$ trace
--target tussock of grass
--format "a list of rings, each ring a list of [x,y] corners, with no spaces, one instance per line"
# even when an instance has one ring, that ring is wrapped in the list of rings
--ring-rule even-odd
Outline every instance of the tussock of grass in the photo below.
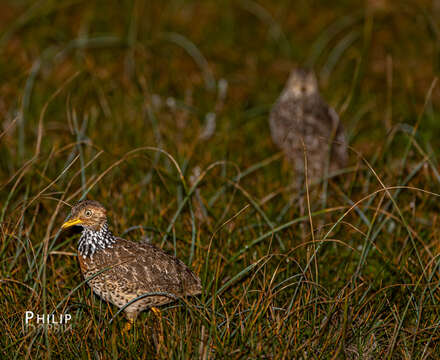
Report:
[[[0,6],[0,189],[0,355],[5,358],[256,358],[439,358],[438,219],[438,124],[439,18],[430,1],[407,1],[399,8],[388,1],[368,1],[361,6],[353,3],[225,1],[220,7],[215,1],[154,3],[138,1],[119,2],[4,1]],[[125,321],[115,308],[95,297],[82,279],[76,259],[76,233],[60,233],[59,226],[69,213],[69,205],[85,197],[97,199],[109,209],[113,232],[137,241],[148,240],[179,256],[201,276],[205,291],[200,297],[180,300],[162,310],[162,319],[143,312],[131,334],[121,334]],[[352,146],[350,167],[296,195],[291,188],[292,171],[270,141],[267,115],[292,66],[302,63],[315,67],[325,95],[339,111]],[[24,312],[72,314],[72,328],[63,333],[24,330]],[[305,198],[306,212],[301,215],[298,198]]]

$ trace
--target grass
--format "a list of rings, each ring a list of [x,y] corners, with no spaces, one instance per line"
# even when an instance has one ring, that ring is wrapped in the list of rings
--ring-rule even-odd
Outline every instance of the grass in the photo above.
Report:
[[[0,6],[0,229],[0,353],[2,358],[242,358],[367,359],[438,358],[440,354],[439,285],[439,190],[438,149],[440,44],[439,11],[435,1],[405,1],[396,6],[390,1],[340,2],[310,1],[214,1],[122,2],[86,1],[4,1]],[[162,319],[143,312],[131,334],[121,334],[126,321],[117,309],[92,294],[81,275],[76,257],[77,234],[59,232],[72,204],[85,197],[97,199],[110,209],[111,229],[135,241],[145,237],[182,259],[200,275],[205,289],[201,297],[179,301],[162,309]],[[339,175],[312,186],[304,215],[297,206],[298,196],[291,188],[293,172],[270,140],[267,116],[292,67],[299,64],[311,65],[318,74],[323,95],[339,111],[350,141],[350,166]],[[72,314],[71,328],[64,332],[29,331],[23,328],[25,310],[41,314]],[[314,198],[318,191],[325,202]]]

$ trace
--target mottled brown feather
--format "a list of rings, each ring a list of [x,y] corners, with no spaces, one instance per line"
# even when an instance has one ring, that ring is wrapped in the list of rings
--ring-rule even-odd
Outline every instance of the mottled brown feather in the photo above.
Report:
[[[190,296],[200,294],[202,289],[199,279],[183,262],[151,244],[145,243],[136,243],[118,237],[116,243],[110,248],[97,251],[92,258],[84,258],[79,254],[81,271],[86,279],[106,268],[109,268],[88,282],[92,289],[105,300],[110,302],[119,307],[141,295],[154,292],[162,292],[169,293],[177,297]],[[150,296],[136,302],[126,308],[126,313],[137,313],[153,306],[160,306],[176,300],[170,297],[160,296]]]

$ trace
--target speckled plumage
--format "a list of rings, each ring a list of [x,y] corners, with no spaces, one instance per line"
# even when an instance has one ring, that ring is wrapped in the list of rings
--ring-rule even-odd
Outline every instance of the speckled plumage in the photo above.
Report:
[[[78,257],[82,273],[86,279],[103,270],[109,268],[87,282],[93,291],[103,299],[121,308],[130,301],[142,295],[149,293],[168,293],[178,298],[188,296],[200,294],[202,289],[200,280],[183,262],[151,244],[144,242],[137,243],[114,236],[108,228],[105,209],[98,203],[94,201],[84,201],[73,207],[71,218],[65,227],[71,226],[70,224],[83,226],[83,230],[78,247]],[[127,316],[131,320],[135,318],[139,312],[152,307],[160,306],[176,300],[170,297],[154,295],[143,298],[130,305],[124,310]],[[81,219],[82,223],[75,223],[75,219]]]
[[[329,174],[345,166],[347,161],[347,146],[343,128],[335,111],[321,98],[316,79],[313,73],[302,69],[295,69],[291,73],[284,89],[271,111],[269,120],[272,138],[274,142],[285,154],[296,170],[297,182],[302,180],[304,176],[304,144],[306,149],[308,169],[308,177],[312,182],[324,177],[327,161],[329,166]]]

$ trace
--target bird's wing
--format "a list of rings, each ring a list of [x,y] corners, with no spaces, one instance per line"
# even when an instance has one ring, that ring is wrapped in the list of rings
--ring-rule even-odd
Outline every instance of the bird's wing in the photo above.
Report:
[[[328,107],[328,114],[331,120],[332,126],[332,133],[334,133],[333,143],[332,147],[332,151],[340,166],[343,167],[348,163],[347,143],[344,128],[337,113],[332,107]]]
[[[112,250],[112,268],[108,270],[107,277],[117,281],[119,286],[126,292],[140,295],[149,292],[167,292],[178,296],[185,295],[188,291],[199,279],[181,261],[158,248],[148,243],[136,243],[119,238]]]

